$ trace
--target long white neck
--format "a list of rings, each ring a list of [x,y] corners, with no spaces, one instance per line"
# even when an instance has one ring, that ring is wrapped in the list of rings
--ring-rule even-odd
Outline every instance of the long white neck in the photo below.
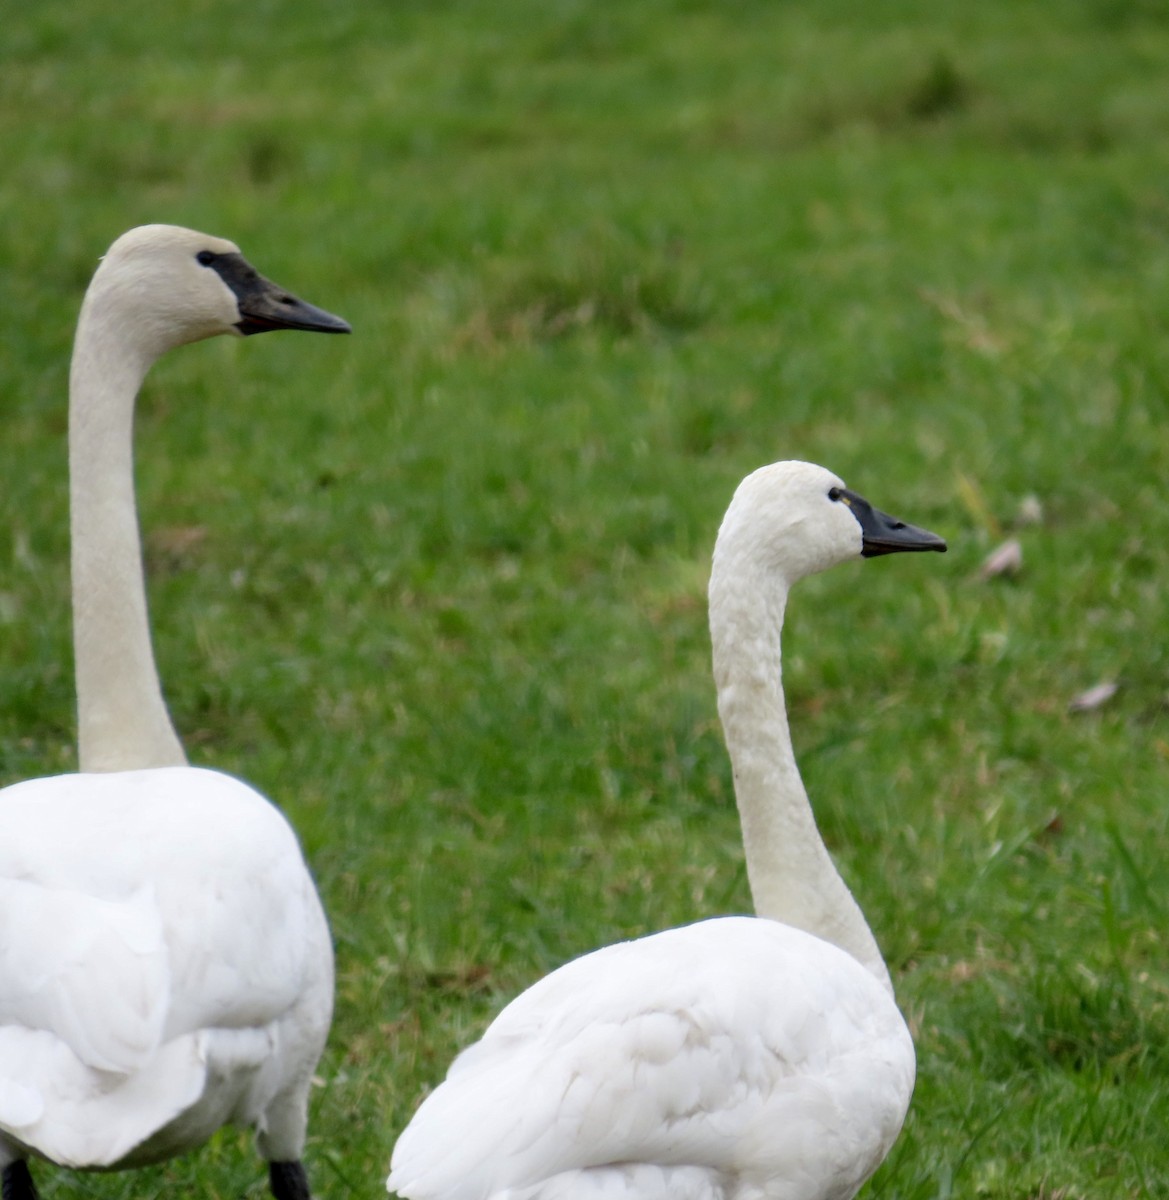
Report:
[[[87,297],[78,325],[70,377],[69,450],[74,648],[79,722],[79,758],[81,771],[111,771],[186,764],[185,756],[166,709],[152,652],[134,488],[132,440],[135,397],[154,355],[120,337],[116,322]]]
[[[749,881],[757,915],[809,931],[849,952],[892,992],[888,972],[871,930],[824,846],[797,766],[791,742],[782,687],[780,639],[787,591],[777,592],[774,577],[765,583],[753,577],[748,557],[716,556],[710,591],[710,620],[719,711],[732,764]]]

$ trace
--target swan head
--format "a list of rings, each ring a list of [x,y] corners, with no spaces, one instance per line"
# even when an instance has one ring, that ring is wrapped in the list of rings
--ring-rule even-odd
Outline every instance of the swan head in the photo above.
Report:
[[[152,358],[176,346],[221,334],[247,335],[279,328],[345,334],[351,329],[344,320],[303,301],[261,276],[231,242],[177,226],[154,224],[134,228],[117,239],[102,260],[86,295],[86,308],[113,319]]]
[[[729,554],[754,560],[756,566],[779,575],[786,587],[805,577],[851,559],[904,552],[945,551],[948,547],[940,536],[879,511],[826,468],[805,462],[787,461],[764,466],[747,476],[739,486],[724,519],[715,548],[716,559]]]

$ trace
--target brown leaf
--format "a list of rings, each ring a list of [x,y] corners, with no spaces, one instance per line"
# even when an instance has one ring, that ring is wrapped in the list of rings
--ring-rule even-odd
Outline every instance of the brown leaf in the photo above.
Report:
[[[1111,681],[1104,681],[1080,693],[1071,700],[1068,706],[1070,712],[1085,712],[1092,711],[1104,705],[1114,697],[1119,689],[1119,684]]]
[[[1014,576],[1021,571],[1023,563],[1022,545],[1017,539],[1011,538],[999,545],[984,561],[979,571],[979,579],[984,581],[1000,576]]]
[[[1028,494],[1022,498],[1019,504],[1016,516],[1016,524],[1021,526],[1040,525],[1044,522],[1044,510],[1041,500],[1033,494]]]

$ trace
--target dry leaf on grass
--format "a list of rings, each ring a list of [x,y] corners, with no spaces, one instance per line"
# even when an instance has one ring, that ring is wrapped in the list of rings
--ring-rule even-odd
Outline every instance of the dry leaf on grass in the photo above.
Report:
[[[1011,538],[999,545],[984,561],[979,571],[978,579],[985,581],[1000,576],[1015,576],[1022,570],[1023,556],[1021,543],[1017,539]]]
[[[1120,687],[1117,682],[1104,681],[1080,693],[1071,700],[1068,707],[1070,712],[1085,712],[1092,711],[1104,705],[1114,697]]]

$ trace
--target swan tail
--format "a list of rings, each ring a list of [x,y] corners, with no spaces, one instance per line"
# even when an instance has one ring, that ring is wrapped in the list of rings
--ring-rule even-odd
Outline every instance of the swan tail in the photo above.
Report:
[[[205,1085],[206,1067],[195,1034],[164,1044],[145,1069],[124,1075],[94,1069],[82,1062],[65,1043],[48,1032],[7,1027],[0,1030],[0,1133],[58,1164],[75,1168],[115,1167],[132,1155],[133,1150],[199,1099]]]
[[[96,1070],[128,1074],[149,1063],[161,1042],[169,1000],[170,974],[161,916],[151,888],[144,888],[126,899],[108,900],[65,888],[52,887],[17,879],[0,879],[0,1026],[49,1033],[66,1044],[81,1063]]]

